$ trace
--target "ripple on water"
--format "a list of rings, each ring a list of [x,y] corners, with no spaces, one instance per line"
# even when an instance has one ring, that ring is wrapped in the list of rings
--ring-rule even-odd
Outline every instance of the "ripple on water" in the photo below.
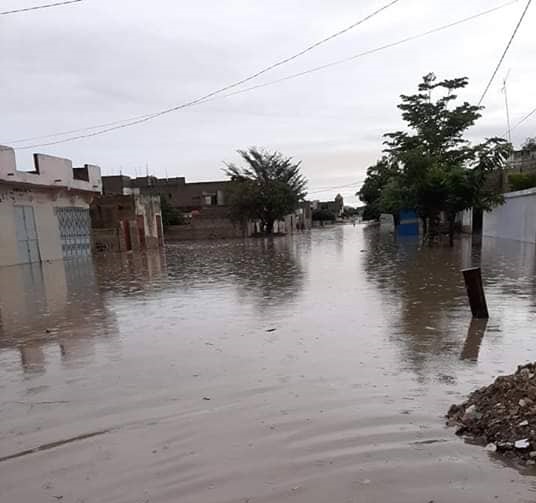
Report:
[[[216,503],[275,502],[431,502],[534,501],[534,479],[505,465],[481,448],[467,445],[444,426],[443,416],[449,405],[500,373],[510,373],[519,362],[536,356],[531,334],[536,317],[534,247],[484,239],[480,247],[462,239],[453,249],[422,247],[418,241],[400,240],[363,227],[337,226],[281,239],[170,244],[163,253],[102,257],[94,260],[0,270],[0,375],[2,428],[0,435],[0,500],[12,503],[53,500],[71,501]],[[481,261],[492,319],[485,326],[471,324],[460,269]]]

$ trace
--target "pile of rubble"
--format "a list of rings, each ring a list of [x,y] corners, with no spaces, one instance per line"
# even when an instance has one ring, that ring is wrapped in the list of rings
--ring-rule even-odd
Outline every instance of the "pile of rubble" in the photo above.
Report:
[[[519,366],[514,375],[498,377],[492,385],[477,390],[470,395],[467,401],[460,405],[452,405],[447,413],[448,425],[457,427],[456,433],[485,446],[488,450],[519,459],[529,465],[536,465],[536,363]]]

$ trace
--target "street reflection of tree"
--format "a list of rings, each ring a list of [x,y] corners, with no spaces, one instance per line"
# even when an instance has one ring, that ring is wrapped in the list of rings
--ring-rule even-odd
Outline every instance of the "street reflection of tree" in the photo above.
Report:
[[[284,237],[226,240],[177,242],[168,244],[164,254],[115,255],[96,259],[97,280],[100,292],[114,297],[145,298],[149,299],[160,293],[178,298],[195,295],[204,290],[215,292],[228,289],[237,293],[243,303],[252,301],[258,309],[262,309],[290,301],[299,294],[304,274],[298,257],[310,254],[310,234],[301,234],[295,238]]]
[[[238,289],[238,293],[242,301],[252,299],[259,310],[263,311],[273,306],[279,306],[285,303],[294,302],[302,289],[304,274],[300,261],[297,257],[297,252],[293,247],[293,240],[285,238],[272,238],[249,240],[242,248],[240,252],[230,264],[230,272]]]
[[[390,306],[397,306],[398,316],[396,314],[391,336],[401,346],[403,363],[410,365],[419,375],[426,374],[426,361],[448,354],[458,356],[467,329],[459,330],[459,323],[452,323],[455,317],[470,320],[470,313],[466,311],[465,290],[460,270],[464,267],[466,250],[459,243],[454,248],[421,246],[417,239],[403,239],[397,240],[391,235],[382,234],[370,228],[365,233],[367,248],[364,258],[364,267],[369,281],[376,283]]]

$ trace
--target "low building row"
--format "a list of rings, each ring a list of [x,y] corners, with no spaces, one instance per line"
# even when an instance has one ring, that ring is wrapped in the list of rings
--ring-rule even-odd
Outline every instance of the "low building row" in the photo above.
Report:
[[[152,176],[133,178],[124,175],[102,177],[100,167],[89,164],[74,168],[69,159],[34,153],[34,165],[31,171],[17,171],[14,149],[0,145],[0,266],[57,260],[65,258],[89,256],[93,252],[126,252],[161,247],[164,242],[164,224],[163,207],[169,207],[184,216],[183,225],[166,226],[166,239],[173,240],[242,237],[252,236],[258,229],[256,222],[248,222],[244,227],[229,219],[228,196],[230,181],[220,181],[187,183],[185,178],[160,179]],[[288,233],[311,228],[311,204],[305,201],[295,212],[276,224],[274,231]]]

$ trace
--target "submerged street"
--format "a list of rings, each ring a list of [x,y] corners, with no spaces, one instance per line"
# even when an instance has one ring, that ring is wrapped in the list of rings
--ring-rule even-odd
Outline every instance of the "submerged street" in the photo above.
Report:
[[[499,375],[512,373],[518,364],[535,360],[534,331],[536,320],[536,251],[532,244],[487,238],[473,243],[470,237],[456,241],[455,247],[423,247],[414,239],[399,240],[364,226],[341,225],[281,238],[170,243],[160,252],[0,268],[0,501],[8,503],[39,501],[132,503],[157,502],[205,503],[308,502],[527,502],[536,499],[536,479],[531,471],[508,466],[481,447],[466,444],[444,425],[449,406]],[[488,323],[472,321],[460,269],[481,263],[491,318]]]

